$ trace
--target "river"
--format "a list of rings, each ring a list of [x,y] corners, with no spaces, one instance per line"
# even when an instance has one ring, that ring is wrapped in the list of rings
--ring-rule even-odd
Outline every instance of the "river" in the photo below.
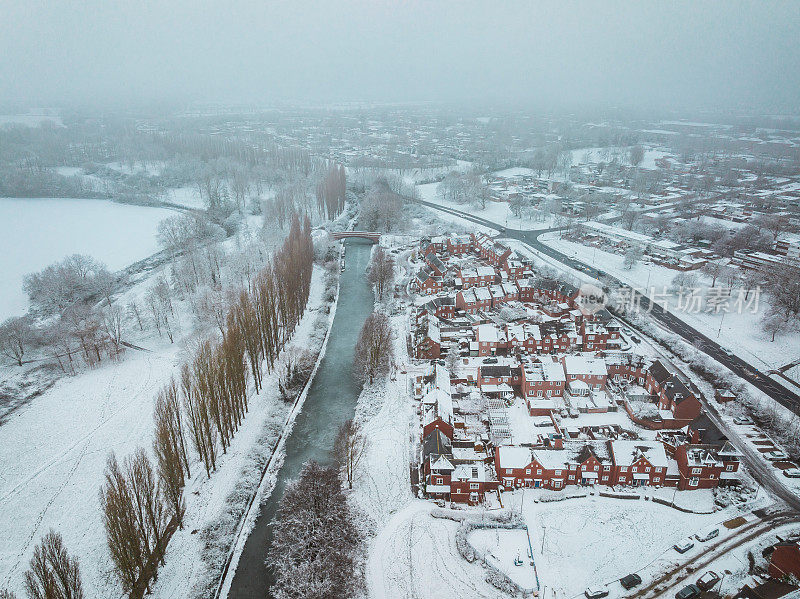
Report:
[[[331,450],[337,430],[341,423],[352,417],[361,388],[352,375],[353,350],[363,322],[372,310],[374,299],[372,291],[366,280],[365,271],[370,258],[371,243],[357,240],[347,240],[345,271],[341,273],[339,301],[328,341],[327,350],[309,390],[305,402],[285,445],[285,459],[279,472],[274,490],[262,505],[253,529],[246,541],[228,595],[229,599],[266,599],[272,578],[263,562],[273,533],[271,524],[287,482],[297,477],[303,464],[311,459],[325,464],[331,461]]]

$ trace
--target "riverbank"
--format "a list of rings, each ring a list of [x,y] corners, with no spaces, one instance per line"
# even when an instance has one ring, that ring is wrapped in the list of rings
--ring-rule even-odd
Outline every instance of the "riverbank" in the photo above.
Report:
[[[162,568],[152,594],[154,598],[192,597],[207,598],[212,595],[229,553],[229,548],[252,495],[262,482],[261,475],[272,456],[295,405],[282,401],[278,391],[278,374],[274,371],[264,378],[261,392],[250,399],[249,412],[227,452],[218,463],[216,472],[209,478],[197,467],[184,492],[187,508],[184,528],[176,532],[167,550],[166,563]],[[322,350],[332,318],[330,304],[326,301],[325,270],[315,265],[307,309],[289,344],[284,348],[282,355],[302,348],[313,352]]]
[[[272,534],[271,525],[287,483],[297,476],[305,462],[315,460],[323,464],[331,463],[330,453],[339,425],[352,416],[361,387],[351,374],[355,343],[364,321],[372,309],[373,296],[365,275],[371,252],[371,244],[352,239],[347,243],[346,258],[347,269],[340,274],[340,297],[325,353],[302,406],[284,443],[283,462],[277,470],[271,492],[265,495],[258,514],[244,543],[227,597],[238,599],[264,599],[273,579],[264,562]],[[204,597],[214,596],[210,593]]]
[[[286,439],[292,430],[297,416],[301,411],[322,362],[325,356],[338,305],[341,282],[337,272],[336,281],[336,295],[330,306],[327,329],[312,372],[293,404],[284,424],[281,434],[271,453],[267,462],[262,470],[259,483],[248,504],[230,545],[230,552],[218,576],[218,583],[213,596],[216,598],[228,596],[236,569],[247,539],[254,528],[262,504],[271,494],[275,486],[278,471],[283,463]]]

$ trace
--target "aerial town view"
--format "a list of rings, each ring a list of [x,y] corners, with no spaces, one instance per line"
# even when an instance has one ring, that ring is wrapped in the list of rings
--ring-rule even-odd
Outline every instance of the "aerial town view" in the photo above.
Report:
[[[39,3],[5,0],[0,10],[0,599],[800,599],[800,66],[800,5],[786,0],[711,2],[394,1],[285,2]]]

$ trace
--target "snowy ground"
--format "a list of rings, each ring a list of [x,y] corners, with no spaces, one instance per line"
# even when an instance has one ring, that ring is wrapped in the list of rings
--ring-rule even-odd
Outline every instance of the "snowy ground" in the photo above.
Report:
[[[697,313],[674,309],[669,310],[685,322],[760,369],[769,369],[781,366],[800,357],[800,332],[790,333],[781,336],[773,343],[761,328],[761,319],[767,307],[766,298],[762,295],[759,299],[756,313],[745,310],[741,313],[734,311],[714,313],[704,311]],[[629,270],[623,267],[624,256],[560,238],[558,233],[549,233],[539,237],[542,242],[568,255],[573,256],[590,265],[596,265],[623,282],[640,290],[654,288],[657,294],[670,286],[672,279],[680,272],[658,265],[639,263]],[[699,287],[711,288],[711,278],[695,271]],[[737,298],[738,290],[734,290],[731,300],[731,307]],[[675,308],[675,297],[672,297],[668,308]]]
[[[88,254],[102,262],[113,271],[121,269],[156,252],[159,248],[156,236],[158,223],[175,212],[166,209],[119,204],[104,200],[50,198],[46,199],[22,199],[0,198],[0,268],[3,284],[0,288],[0,322],[9,316],[23,314],[28,308],[27,298],[22,288],[24,276],[74,253]]]
[[[207,479],[198,462],[194,466],[194,475],[186,488],[187,510],[184,528],[175,533],[168,548],[165,565],[159,572],[159,577],[153,592],[154,599],[197,596],[197,592],[207,585],[209,575],[213,576],[202,556],[206,538],[191,531],[201,531],[224,520],[229,507],[229,496],[239,490],[244,476],[253,479],[248,482],[258,486],[259,462],[263,459],[265,449],[272,447],[280,434],[291,406],[278,397],[277,375],[273,373],[265,376],[260,394],[251,397],[247,416],[211,478]],[[315,267],[308,308],[294,334],[291,345],[313,349],[311,339],[320,308],[323,304],[324,276],[322,269]]]
[[[478,562],[469,563],[460,556],[455,546],[455,534],[459,523],[446,519],[434,518],[429,514],[436,504],[423,500],[414,500],[394,515],[373,540],[366,572],[369,596],[374,599],[425,599],[431,597],[446,599],[508,599],[507,595],[485,582],[486,572]]]
[[[602,586],[615,581],[629,573],[639,571],[658,561],[655,570],[679,562],[681,556],[672,549],[672,545],[710,525],[716,524],[731,517],[732,510],[708,515],[685,513],[650,501],[621,499],[593,496],[546,503],[534,501],[537,493],[533,490],[522,490],[502,494],[505,507],[521,511],[528,526],[541,585],[559,599],[577,596],[590,586]]]
[[[121,460],[140,446],[150,448],[153,433],[152,402],[159,388],[174,374],[185,357],[183,349],[192,337],[191,319],[186,313],[174,344],[158,339],[152,331],[147,338],[134,340],[149,351],[128,351],[119,362],[104,362],[100,367],[58,381],[50,390],[13,413],[0,429],[0,511],[16,517],[0,519],[0,586],[22,593],[22,576],[36,543],[52,527],[62,533],[69,551],[79,559],[86,596],[98,598],[118,598],[121,591],[113,578],[105,540],[98,497],[108,453],[113,450]],[[275,385],[266,380],[263,393],[251,400],[249,414],[211,481],[206,481],[198,463],[193,464],[193,475],[186,494],[188,507],[186,528],[175,535],[169,546],[166,565],[160,573],[156,596],[185,597],[192,580],[204,567],[199,555],[200,538],[190,532],[219,517],[255,444],[269,426],[281,421],[287,407],[274,396]],[[295,334],[294,344],[307,345],[318,312],[312,308],[321,304],[324,286],[321,269],[315,268],[309,309]],[[125,294],[130,297],[142,291],[136,287]]]
[[[536,230],[545,229],[552,227],[552,218],[548,217],[544,220],[535,220],[526,217],[518,218],[512,214],[508,202],[487,202],[486,208],[482,210],[479,206],[468,204],[460,204],[443,200],[437,193],[439,183],[430,183],[417,186],[418,196],[422,200],[471,214],[514,229]],[[512,171],[516,171],[521,169],[508,169],[508,171],[500,171],[495,174]]]

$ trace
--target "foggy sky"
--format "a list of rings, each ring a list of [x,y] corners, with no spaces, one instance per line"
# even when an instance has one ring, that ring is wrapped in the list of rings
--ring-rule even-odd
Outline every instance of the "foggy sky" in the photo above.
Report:
[[[230,102],[440,101],[537,102],[553,105],[588,105],[594,103],[629,106],[751,108],[795,111],[800,105],[800,2],[530,2],[426,2],[419,0],[343,0],[335,2],[248,0],[0,0],[0,101],[55,105],[73,102],[215,101]]]

